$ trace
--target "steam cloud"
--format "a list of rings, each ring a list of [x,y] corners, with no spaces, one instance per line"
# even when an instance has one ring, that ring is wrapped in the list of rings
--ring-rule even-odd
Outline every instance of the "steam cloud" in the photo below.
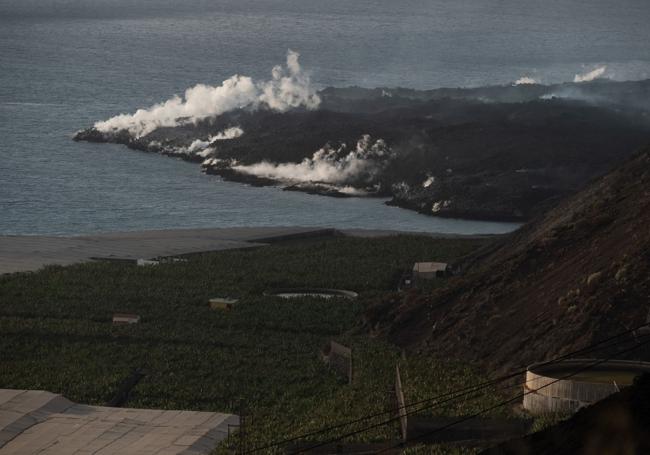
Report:
[[[242,136],[244,132],[240,127],[236,126],[224,130],[213,136],[209,136],[206,140],[200,139],[196,139],[187,146],[174,146],[162,143],[156,140],[149,142],[149,150],[153,152],[157,152],[170,155],[194,155],[205,158],[214,154],[216,151],[217,142],[232,139]]]
[[[540,84],[540,80],[527,76],[523,76],[514,82],[514,85],[518,86],[519,85],[525,85]]]
[[[125,130],[135,137],[142,137],[161,127],[172,127],[225,113],[240,108],[257,108],[262,105],[274,110],[283,112],[295,107],[304,106],[310,110],[319,107],[320,99],[311,83],[309,76],[303,71],[299,63],[299,54],[290,50],[287,52],[286,67],[279,66],[273,67],[271,80],[256,82],[251,77],[235,75],[226,80],[219,86],[199,84],[186,90],[183,98],[176,96],[162,103],[157,104],[147,109],[139,109],[133,114],[121,114],[104,121],[97,122],[94,126],[100,132],[109,133]]]
[[[202,156],[204,155],[201,150],[207,149],[211,146],[215,145],[214,143],[218,141],[227,140],[233,139],[241,136],[245,132],[239,127],[231,127],[219,133],[215,136],[210,136],[206,141],[199,139],[194,140],[185,150],[189,153],[196,153]]]
[[[587,82],[592,81],[601,77],[605,74],[608,66],[604,65],[584,74],[576,74],[574,78],[574,83]]]
[[[264,161],[251,165],[236,165],[231,168],[242,173],[275,180],[294,183],[324,183],[340,185],[347,184],[371,184],[387,163],[394,156],[392,151],[382,139],[373,142],[369,135],[364,135],[358,141],[355,147],[352,151],[344,144],[336,148],[327,145],[315,152],[311,158],[306,158],[300,163],[285,163],[277,164]]]

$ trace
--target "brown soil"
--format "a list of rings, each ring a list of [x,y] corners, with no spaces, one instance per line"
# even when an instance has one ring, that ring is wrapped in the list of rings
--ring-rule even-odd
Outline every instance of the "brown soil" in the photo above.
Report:
[[[646,322],[650,306],[650,147],[636,154],[620,168],[588,185],[586,189],[526,225],[518,231],[458,264],[464,274],[450,279],[448,286],[430,295],[414,294],[390,297],[369,308],[366,314],[367,325],[374,333],[385,336],[402,346],[446,358],[460,358],[496,371],[512,369],[567,353]]]

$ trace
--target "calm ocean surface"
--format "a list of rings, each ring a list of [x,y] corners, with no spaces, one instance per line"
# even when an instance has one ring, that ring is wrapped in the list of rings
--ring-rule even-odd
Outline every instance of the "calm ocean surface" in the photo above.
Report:
[[[0,234],[78,234],[104,231],[188,227],[214,227],[278,225],[324,226],[466,233],[504,232],[512,228],[510,224],[437,219],[382,205],[381,200],[359,199],[342,200],[282,191],[275,188],[252,188],[201,174],[199,166],[164,157],[135,152],[119,146],[71,142],[72,133],[97,121],[163,101],[197,83],[216,84],[235,73],[266,80],[273,65],[283,63],[288,47],[301,53],[301,62],[317,85],[402,86],[420,88],[508,83],[526,75],[548,82],[572,80],[574,75],[607,64],[607,76],[617,79],[640,79],[650,77],[650,0],[428,0],[424,1],[308,0],[0,0]]]

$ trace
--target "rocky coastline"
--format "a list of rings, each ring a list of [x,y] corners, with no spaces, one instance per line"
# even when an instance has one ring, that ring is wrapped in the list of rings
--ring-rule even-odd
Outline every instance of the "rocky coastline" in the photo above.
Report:
[[[215,117],[171,127],[160,127],[139,138],[125,130],[105,132],[93,127],[78,132],[73,139],[78,141],[119,143],[135,150],[171,156],[199,164],[206,173],[231,181],[257,186],[280,186],[286,190],[333,197],[381,197],[389,199],[388,204],[434,216],[501,221],[523,221],[529,219],[558,199],[574,193],[591,179],[606,172],[650,140],[650,81],[627,82],[596,81],[582,84],[511,86],[422,91],[399,89],[328,88],[318,93],[322,101],[318,109],[295,108],[283,113],[263,108],[234,110]]]

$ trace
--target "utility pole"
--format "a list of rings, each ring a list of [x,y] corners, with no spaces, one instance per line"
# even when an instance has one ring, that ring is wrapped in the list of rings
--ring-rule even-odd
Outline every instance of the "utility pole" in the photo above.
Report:
[[[238,437],[239,435],[238,454],[241,455],[247,453],[247,430],[248,432],[247,423],[248,425],[244,400],[240,398],[239,405],[239,428]]]

